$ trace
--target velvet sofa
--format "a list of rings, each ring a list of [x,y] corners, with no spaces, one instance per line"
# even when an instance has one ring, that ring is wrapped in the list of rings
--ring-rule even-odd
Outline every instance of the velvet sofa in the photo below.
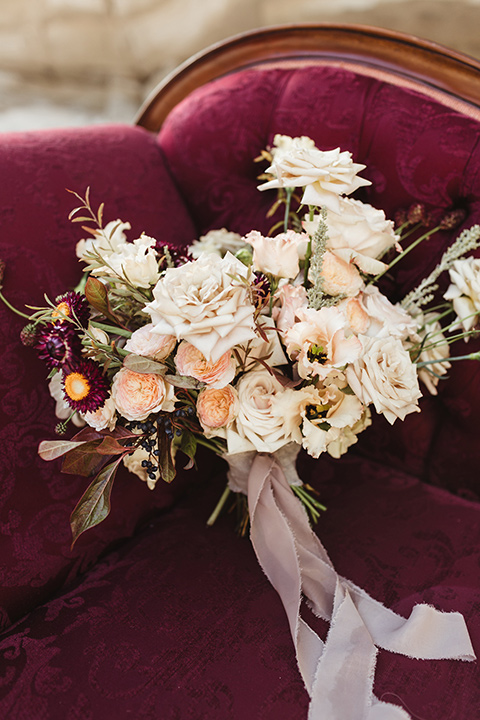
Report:
[[[234,534],[234,518],[225,512],[211,529],[204,524],[226,484],[223,462],[203,453],[197,471],[182,472],[172,485],[152,490],[125,470],[114,484],[111,515],[70,549],[69,515],[87,483],[84,478],[61,474],[58,466],[38,459],[38,442],[52,436],[56,421],[42,363],[18,340],[23,321],[0,303],[2,350],[0,358],[1,411],[0,562],[0,718],[20,720],[158,720],[304,720],[309,700],[295,664],[293,647],[281,603],[259,567],[249,541]],[[226,227],[239,233],[270,227],[265,214],[273,198],[256,190],[259,166],[252,161],[277,133],[312,136],[319,147],[350,149],[372,183],[360,197],[391,216],[419,201],[437,215],[458,207],[465,211],[464,228],[480,221],[480,66],[474,61],[412,38],[369,28],[317,26],[263,30],[215,47],[178,70],[145,104],[136,126],[118,125],[0,135],[0,257],[5,263],[3,293],[15,307],[41,304],[44,291],[52,298],[77,284],[80,271],[73,251],[82,231],[66,219],[75,202],[65,189],[83,192],[90,185],[93,202],[106,202],[106,219],[130,221],[135,238],[141,231],[181,246],[213,228]],[[480,655],[480,482],[480,366],[456,362],[437,396],[424,395],[421,412],[390,428],[379,416],[348,455],[340,460],[299,458],[301,476],[317,488],[327,508],[316,528],[338,571],[402,615],[420,601],[464,613],[476,652]],[[374,693],[425,720],[477,720],[480,716],[480,677],[477,663],[416,660],[380,652]],[[444,231],[412,252],[384,286],[394,301],[434,267],[454,231]]]

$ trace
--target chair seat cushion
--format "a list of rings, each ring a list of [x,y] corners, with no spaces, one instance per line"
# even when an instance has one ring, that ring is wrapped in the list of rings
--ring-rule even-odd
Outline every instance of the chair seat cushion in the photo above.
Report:
[[[226,514],[210,529],[204,523],[222,491],[225,478],[220,474],[212,480],[200,480],[174,508],[157,518],[140,534],[109,554],[79,581],[42,607],[36,609],[1,636],[2,675],[0,717],[73,720],[99,719],[234,720],[304,720],[309,702],[296,666],[291,639],[281,603],[259,567],[248,539],[235,536],[233,515]],[[302,475],[319,488],[328,508],[316,527],[338,571],[399,613],[407,615],[415,603],[424,601],[446,611],[457,610],[465,614],[477,656],[480,652],[479,506],[434,487],[423,485],[415,477],[352,456],[336,463],[323,459],[303,464]],[[380,651],[375,688],[376,696],[404,706],[413,716],[429,720],[477,720],[480,697],[478,664],[452,661],[418,661]],[[324,637],[327,625],[317,619],[316,627]]]

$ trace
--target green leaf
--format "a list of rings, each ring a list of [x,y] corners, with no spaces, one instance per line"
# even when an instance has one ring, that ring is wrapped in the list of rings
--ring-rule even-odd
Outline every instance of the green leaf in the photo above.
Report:
[[[165,375],[168,369],[167,366],[150,358],[137,355],[131,353],[125,357],[123,363],[125,367],[132,371],[142,374],[154,374]]]
[[[54,460],[66,454],[84,444],[84,440],[76,442],[67,440],[56,440],[54,441],[43,441],[39,444],[38,453],[43,460],[48,461]]]
[[[159,455],[158,459],[159,465],[159,471],[161,479],[168,483],[172,482],[176,475],[175,465],[173,456],[172,441],[167,436],[163,428],[160,427],[157,434]]]
[[[73,449],[66,454],[62,466],[62,472],[69,474],[80,475],[85,477],[89,477],[99,470],[102,465],[105,464],[107,458],[103,455],[98,453],[98,447],[103,442],[101,438],[88,442],[84,442],[78,447]]]
[[[194,378],[180,375],[165,375],[165,380],[175,387],[187,389],[199,389],[204,388],[205,384],[199,381]]]
[[[106,286],[97,278],[90,276],[87,281],[85,287],[85,295],[90,305],[114,323],[119,322],[111,310],[108,298],[108,291]]]
[[[72,547],[80,535],[87,530],[103,521],[108,515],[110,511],[110,497],[114,479],[121,458],[119,458],[112,463],[104,467],[87,489],[72,513],[70,519],[73,540],[72,541]]]
[[[197,448],[197,441],[195,436],[192,432],[188,430],[184,430],[181,437],[180,450],[192,460],[194,459]]]

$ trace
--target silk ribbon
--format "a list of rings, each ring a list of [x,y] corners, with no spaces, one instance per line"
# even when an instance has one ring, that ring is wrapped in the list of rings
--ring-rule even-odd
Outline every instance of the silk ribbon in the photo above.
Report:
[[[298,666],[311,699],[308,720],[407,720],[411,717],[403,708],[379,701],[373,693],[377,647],[419,659],[446,659],[475,660],[475,655],[463,617],[459,612],[443,613],[426,604],[415,605],[408,619],[395,614],[351,582],[338,576],[321,542],[311,528],[303,506],[293,493],[280,465],[272,455],[257,454],[254,459],[248,477],[248,501],[251,524],[251,540],[260,565],[283,602],[295,647]],[[313,612],[331,623],[325,644],[301,617],[302,595],[306,597]]]

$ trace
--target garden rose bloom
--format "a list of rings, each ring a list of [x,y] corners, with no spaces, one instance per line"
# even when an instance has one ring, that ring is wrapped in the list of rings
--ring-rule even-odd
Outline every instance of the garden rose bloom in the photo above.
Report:
[[[285,332],[292,327],[295,321],[296,311],[302,307],[307,307],[308,302],[306,290],[303,285],[297,286],[289,284],[285,284],[279,288],[275,295],[276,305],[273,307],[272,316],[278,329],[283,332]]]
[[[291,230],[273,237],[265,237],[255,230],[250,232],[245,236],[244,240],[253,247],[253,265],[255,270],[283,278],[295,278],[299,272],[299,257],[304,257],[308,243],[308,236],[304,234],[298,234]]]
[[[112,271],[121,279],[125,278],[136,287],[147,288],[156,283],[160,276],[157,253],[155,249],[156,240],[143,234],[131,243],[124,243],[114,252],[108,256],[108,265],[96,267],[92,270],[92,275],[111,275]]]
[[[396,337],[403,340],[416,333],[418,326],[417,321],[406,311],[402,308],[400,304],[392,304],[380,291],[376,286],[370,285],[360,294],[359,299],[370,320],[369,326],[366,334],[371,337]]]
[[[103,406],[102,406],[95,411],[85,413],[84,417],[88,425],[98,431],[107,429],[111,431],[115,428],[116,422],[116,408],[114,398],[108,397]]]
[[[480,312],[480,259],[471,257],[454,261],[452,268],[449,271],[451,283],[444,296],[445,299],[453,301],[453,307],[457,317],[457,323],[452,329],[462,328],[466,332],[470,331],[477,323]]]
[[[211,230],[192,243],[188,250],[189,255],[194,259],[198,259],[202,253],[213,253],[223,257],[228,252],[235,254],[244,247],[244,242],[241,235],[228,231],[224,228],[215,230]]]
[[[315,142],[310,138],[306,136],[293,137],[280,134],[275,134],[273,142],[273,146],[270,151],[272,156],[277,162],[285,155],[297,149],[315,149]]]
[[[363,353],[355,362],[346,368],[346,377],[350,386],[359,399],[366,405],[373,403],[378,413],[384,414],[389,423],[393,424],[397,418],[404,419],[407,414],[419,411],[418,400],[421,396],[415,365],[411,361],[409,353],[403,348],[401,341],[397,338],[373,338],[363,337]]]
[[[231,275],[244,277],[247,272],[246,267],[229,253],[222,259],[213,254],[202,255],[198,260],[189,262],[178,268],[168,268],[153,290],[154,300],[145,307],[145,312],[151,315],[154,331],[160,334],[173,334],[179,339],[185,339],[200,350],[208,361],[216,362],[229,350],[235,346],[251,339],[255,336],[254,323],[254,307],[250,301],[247,288],[242,284],[232,279]]]
[[[346,318],[337,307],[326,307],[319,310],[308,308],[302,308],[297,311],[298,322],[287,332],[285,337],[287,352],[292,359],[297,361],[297,367],[300,377],[304,378],[316,376],[320,379],[326,378],[332,371],[356,360],[360,355],[362,348],[361,342],[355,336],[345,337]]]
[[[229,454],[251,450],[256,450],[260,452],[274,452],[291,440],[283,417],[276,416],[273,411],[273,403],[275,396],[283,392],[283,387],[265,368],[257,371],[251,371],[241,377],[236,387],[239,402],[238,413],[232,426],[226,430],[226,436]]]
[[[354,297],[364,285],[363,281],[358,270],[353,264],[338,257],[330,251],[326,251],[323,256],[322,261],[322,266],[320,274],[322,279],[322,288],[325,293],[332,295],[345,295],[348,297]]]
[[[149,323],[135,331],[125,344],[125,350],[135,354],[152,358],[156,360],[162,360],[168,357],[174,349],[177,341],[175,337],[171,335],[160,335],[152,331],[153,327],[153,323]]]
[[[174,388],[159,375],[155,374],[140,374],[123,367],[113,378],[112,393],[117,410],[122,416],[131,421],[141,421],[146,419],[149,414],[163,410],[170,413],[174,408]]]
[[[198,396],[196,409],[199,421],[207,435],[212,435],[216,429],[225,427],[231,424],[236,414],[238,406],[237,392],[232,386],[228,385],[220,389],[212,388],[207,388],[201,391]]]
[[[192,377],[214,388],[222,388],[229,384],[233,379],[235,375],[236,365],[235,360],[230,350],[225,353],[215,363],[207,361],[204,355],[194,346],[186,341],[182,341],[179,346],[175,358],[175,364],[179,374]]]
[[[339,148],[328,151],[322,151],[315,148],[303,148],[295,145],[290,152],[283,153],[278,157],[274,157],[273,163],[265,172],[275,174],[277,178],[258,187],[262,190],[281,187],[305,187],[302,204],[326,207],[339,213],[339,195],[351,193],[361,186],[370,185],[370,181],[358,177],[357,173],[367,166],[352,162],[352,154],[346,151],[341,152]]]

